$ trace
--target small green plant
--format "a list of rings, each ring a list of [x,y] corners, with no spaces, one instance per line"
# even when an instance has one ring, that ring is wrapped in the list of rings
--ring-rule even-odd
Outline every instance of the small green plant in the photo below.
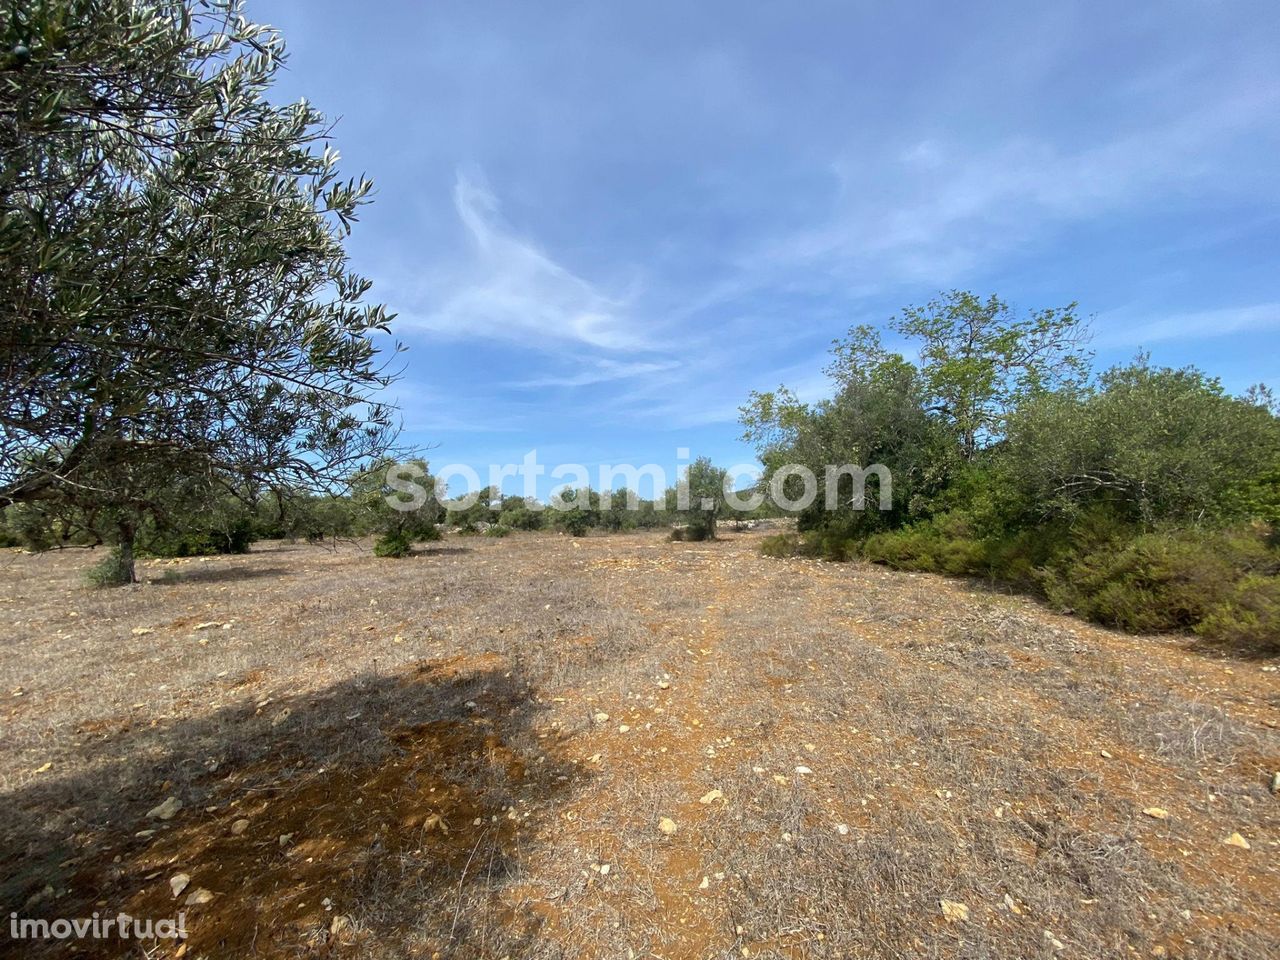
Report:
[[[373,547],[374,554],[379,557],[400,558],[409,555],[412,549],[412,541],[408,535],[402,532],[384,534],[376,540]]]
[[[484,532],[487,537],[501,538],[508,536],[513,531],[510,527],[503,524],[493,524]]]
[[[134,582],[132,561],[118,548],[114,548],[101,560],[86,570],[84,576],[87,583],[94,588],[103,588],[126,585]]]
[[[562,513],[558,519],[559,524],[562,529],[574,537],[585,537],[591,525],[591,519],[587,512],[576,506]]]
[[[769,536],[762,539],[759,550],[763,556],[775,558],[787,558],[799,555],[803,552],[803,542],[801,537],[796,534],[783,533]]]

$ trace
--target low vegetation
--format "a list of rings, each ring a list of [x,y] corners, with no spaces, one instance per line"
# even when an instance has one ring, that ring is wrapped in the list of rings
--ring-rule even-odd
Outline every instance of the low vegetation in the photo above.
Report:
[[[811,466],[819,479],[818,500],[800,514],[800,535],[782,535],[765,543],[767,554],[868,560],[900,569],[982,577],[1036,593],[1060,609],[1133,632],[1193,631],[1206,640],[1257,653],[1280,651],[1280,538],[1280,421],[1272,395],[1262,387],[1236,399],[1200,370],[1155,368],[1146,358],[1091,376],[1080,323],[1070,308],[1019,318],[1000,301],[957,292],[899,318],[893,329],[919,343],[919,366],[884,348],[873,330],[859,327],[837,345],[830,373],[839,389],[835,398],[812,406],[799,403],[785,390],[755,395],[743,412],[746,429],[770,471],[792,462]],[[890,465],[893,485],[892,508],[877,511],[849,487],[826,488],[824,464]]]

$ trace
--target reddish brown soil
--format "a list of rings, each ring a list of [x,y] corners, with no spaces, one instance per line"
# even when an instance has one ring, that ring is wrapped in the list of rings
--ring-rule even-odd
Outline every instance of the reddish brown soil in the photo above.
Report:
[[[1280,956],[1280,801],[1268,787],[1280,764],[1280,675],[1269,662],[1210,655],[1178,637],[1129,637],[1093,627],[975,584],[870,567],[760,558],[755,533],[706,544],[670,543],[657,536],[457,538],[404,561],[377,560],[362,549],[267,545],[247,556],[144,566],[149,583],[120,591],[87,591],[78,578],[90,555],[0,556],[4,823],[3,909],[25,917],[174,916],[197,888],[214,898],[188,907],[185,942],[43,944],[0,942],[11,956],[260,957],[1257,957]],[[147,811],[171,795],[184,804],[173,820],[148,819]],[[965,905],[968,919],[943,916],[942,899]],[[169,880],[180,872],[191,882],[176,900]],[[1223,842],[1238,832],[1250,849]]]

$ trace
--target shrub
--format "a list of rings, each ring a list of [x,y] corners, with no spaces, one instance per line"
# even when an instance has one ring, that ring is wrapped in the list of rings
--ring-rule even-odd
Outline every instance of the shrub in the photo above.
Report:
[[[1206,639],[1236,648],[1240,651],[1271,655],[1280,654],[1280,577],[1251,574],[1240,580],[1223,601],[1213,607],[1200,623],[1196,625],[1195,632]]]
[[[513,530],[508,526],[499,523],[491,525],[484,533],[488,537],[501,538],[508,536]]]
[[[1051,603],[1089,619],[1134,632],[1194,629],[1218,609],[1220,629],[1226,629],[1230,599],[1240,583],[1254,576],[1273,577],[1280,566],[1280,554],[1268,545],[1265,530],[1250,527],[1216,531],[1186,529],[1156,532],[1083,544],[1045,568],[1041,577],[1042,590]]]
[[[987,549],[981,541],[974,537],[967,521],[961,514],[948,514],[928,521],[923,521],[901,529],[872,535],[858,549],[847,543],[844,548],[846,555],[860,555],[865,559],[899,569],[960,575],[989,575],[990,571]],[[831,549],[832,559],[842,559]]]
[[[690,518],[689,522],[683,529],[683,540],[690,542],[700,542],[715,539],[715,519],[705,520],[701,517]]]
[[[575,537],[585,537],[592,524],[590,515],[586,511],[576,506],[558,515],[557,523],[564,531]]]
[[[252,519],[246,516],[239,518],[228,524],[200,529],[176,530],[160,530],[139,536],[139,551],[160,557],[186,557],[222,554],[242,554],[248,552],[254,539],[255,531]]]
[[[373,550],[375,556],[382,557],[401,558],[409,555],[412,549],[412,541],[407,534],[400,532],[392,532],[379,537],[374,543]]]
[[[127,585],[134,582],[133,563],[119,548],[113,548],[102,560],[87,569],[84,575],[86,581],[91,587],[98,588]]]
[[[767,536],[762,540],[759,548],[762,555],[775,558],[786,558],[801,555],[804,551],[804,542],[801,537],[795,534],[784,533]]]
[[[541,528],[543,524],[543,513],[533,510],[523,505],[508,509],[504,509],[499,516],[497,524],[511,529],[520,530],[536,530]]]

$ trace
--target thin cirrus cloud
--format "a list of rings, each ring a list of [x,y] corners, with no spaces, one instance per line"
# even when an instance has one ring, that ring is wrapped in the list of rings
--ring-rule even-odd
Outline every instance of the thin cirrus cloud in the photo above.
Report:
[[[526,389],[564,387],[579,387],[635,378],[648,377],[679,369],[682,364],[673,360],[624,362],[605,358],[581,359],[579,372],[539,377],[517,382],[514,386]]]
[[[1096,318],[1095,327],[1101,331],[1093,341],[1095,346],[1105,348],[1146,347],[1156,343],[1180,340],[1196,340],[1280,329],[1280,301],[1260,304],[1177,313],[1152,320],[1138,320],[1120,313],[1104,314]]]
[[[1118,137],[1070,149],[1028,136],[1011,137],[992,147],[978,148],[926,138],[896,153],[842,157],[831,164],[836,186],[830,218],[767,242],[742,258],[747,271],[769,266],[791,270],[804,263],[840,263],[845,273],[864,273],[885,282],[950,283],[1046,233],[1056,225],[1121,214],[1126,209],[1140,208],[1154,197],[1172,198],[1202,183],[1221,190],[1219,177],[1235,139],[1268,121],[1280,104],[1280,85],[1269,83],[1228,95],[1213,104]]]
[[[456,213],[471,243],[471,260],[432,278],[429,288],[447,291],[443,299],[423,310],[411,307],[402,312],[400,322],[405,328],[425,330],[448,337],[474,337],[532,345],[573,343],[604,350],[636,350],[646,347],[631,315],[631,298],[605,291],[553,259],[531,239],[519,235],[502,217],[498,200],[479,175],[459,171],[452,194]]]

